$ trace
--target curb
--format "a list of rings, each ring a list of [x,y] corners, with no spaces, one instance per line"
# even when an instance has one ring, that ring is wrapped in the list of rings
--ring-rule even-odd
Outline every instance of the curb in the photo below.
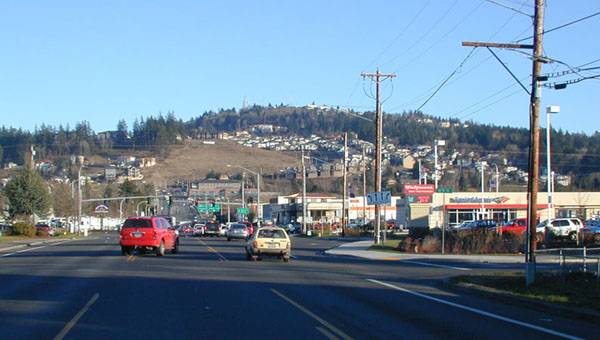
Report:
[[[439,285],[452,290],[485,298],[489,298],[500,302],[518,306],[537,311],[544,312],[570,319],[583,320],[597,324],[600,324],[600,313],[588,309],[566,306],[554,303],[540,301],[523,297],[471,287],[464,286],[456,284],[450,282],[450,278],[438,283]]]
[[[34,242],[24,243],[16,245],[5,247],[0,247],[0,252],[12,251],[13,250],[22,248],[38,246],[39,245],[57,242],[59,242],[63,240],[75,240],[80,238],[74,237],[70,237],[72,238],[67,238],[51,240],[36,241]]]

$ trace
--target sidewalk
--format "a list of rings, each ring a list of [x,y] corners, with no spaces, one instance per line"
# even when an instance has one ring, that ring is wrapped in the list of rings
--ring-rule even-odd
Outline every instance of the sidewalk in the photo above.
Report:
[[[374,260],[411,260],[420,259],[443,260],[483,263],[510,263],[519,264],[525,262],[525,255],[482,255],[434,254],[412,253],[391,252],[381,251],[373,251],[367,250],[375,242],[372,240],[365,240],[345,244],[325,251],[326,254],[352,256]],[[552,258],[546,262],[555,262]]]
[[[37,246],[45,244],[63,241],[67,240],[76,239],[75,236],[71,238],[62,238],[28,239],[18,240],[7,242],[0,242],[0,253],[7,252],[24,248]]]

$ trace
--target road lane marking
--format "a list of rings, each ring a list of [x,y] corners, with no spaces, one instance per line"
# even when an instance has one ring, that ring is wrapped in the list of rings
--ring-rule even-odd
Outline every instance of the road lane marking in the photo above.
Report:
[[[198,241],[203,245],[211,252],[212,252],[218,256],[220,261],[229,261],[223,255],[218,252],[213,248],[202,240],[199,239]]]
[[[88,302],[73,318],[54,339],[55,340],[62,340],[69,331],[75,326],[78,321],[83,315],[99,297],[99,293],[96,293]]]
[[[128,255],[126,260],[127,262],[131,262],[135,261],[135,256],[133,255]]]
[[[414,261],[406,260],[401,261],[404,263],[416,264],[419,265],[437,267],[446,268],[459,270],[468,271],[473,270],[469,268],[458,267],[443,265],[430,263]]]
[[[270,290],[275,294],[294,306],[329,329],[344,339],[349,340],[353,339],[337,328],[315,314],[311,312],[307,309],[286,296],[275,289],[271,288]]]
[[[69,242],[76,241],[74,240],[68,240],[66,241],[49,244],[44,245],[39,247],[33,247],[24,249],[10,253],[0,255],[0,258],[5,257],[11,256],[16,254],[30,251],[34,250],[41,249],[52,246],[63,244]]]
[[[367,281],[407,293],[419,297],[437,302],[485,316],[518,325],[536,330],[542,332],[561,337],[568,339],[579,340],[584,340],[578,337],[544,328],[539,326],[520,321],[495,314],[474,308],[441,299],[424,294],[409,290],[405,288],[373,279],[366,279]]]
[[[317,325],[316,329],[321,332],[324,336],[331,340],[338,340],[338,338],[336,337],[328,331],[322,327],[318,326]]]

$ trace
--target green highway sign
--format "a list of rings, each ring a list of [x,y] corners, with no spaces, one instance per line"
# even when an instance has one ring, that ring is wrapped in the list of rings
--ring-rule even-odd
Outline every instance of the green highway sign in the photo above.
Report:
[[[209,207],[208,210],[210,212],[220,212],[220,206],[218,205],[214,205],[216,206]]]
[[[452,193],[453,191],[453,189],[451,188],[439,188],[435,189],[435,192],[440,193]]]
[[[237,211],[238,214],[241,215],[245,215],[249,214],[249,209],[247,208],[238,208]]]
[[[204,212],[208,212],[208,210],[206,204],[199,204],[197,208],[197,210],[199,213]]]

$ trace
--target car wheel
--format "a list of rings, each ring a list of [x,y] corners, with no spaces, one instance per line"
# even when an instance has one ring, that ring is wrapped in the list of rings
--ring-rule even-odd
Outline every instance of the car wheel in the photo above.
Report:
[[[600,244],[600,234],[595,234],[593,238],[594,243],[596,244]]]
[[[171,252],[173,253],[171,254],[177,254],[179,251],[179,239],[176,239],[176,241],[174,247]]]
[[[577,234],[576,232],[573,232],[569,233],[568,237],[570,241],[575,242],[577,241]]]
[[[156,247],[156,255],[159,256],[163,256],[165,252],[164,240],[161,240],[160,246]]]
[[[129,247],[125,246],[121,246],[121,253],[124,257],[125,256],[129,254]]]
[[[289,261],[289,257],[288,256],[284,256],[283,259],[284,262],[288,262]]]
[[[231,241],[231,237],[230,239],[228,236],[227,241]]]

